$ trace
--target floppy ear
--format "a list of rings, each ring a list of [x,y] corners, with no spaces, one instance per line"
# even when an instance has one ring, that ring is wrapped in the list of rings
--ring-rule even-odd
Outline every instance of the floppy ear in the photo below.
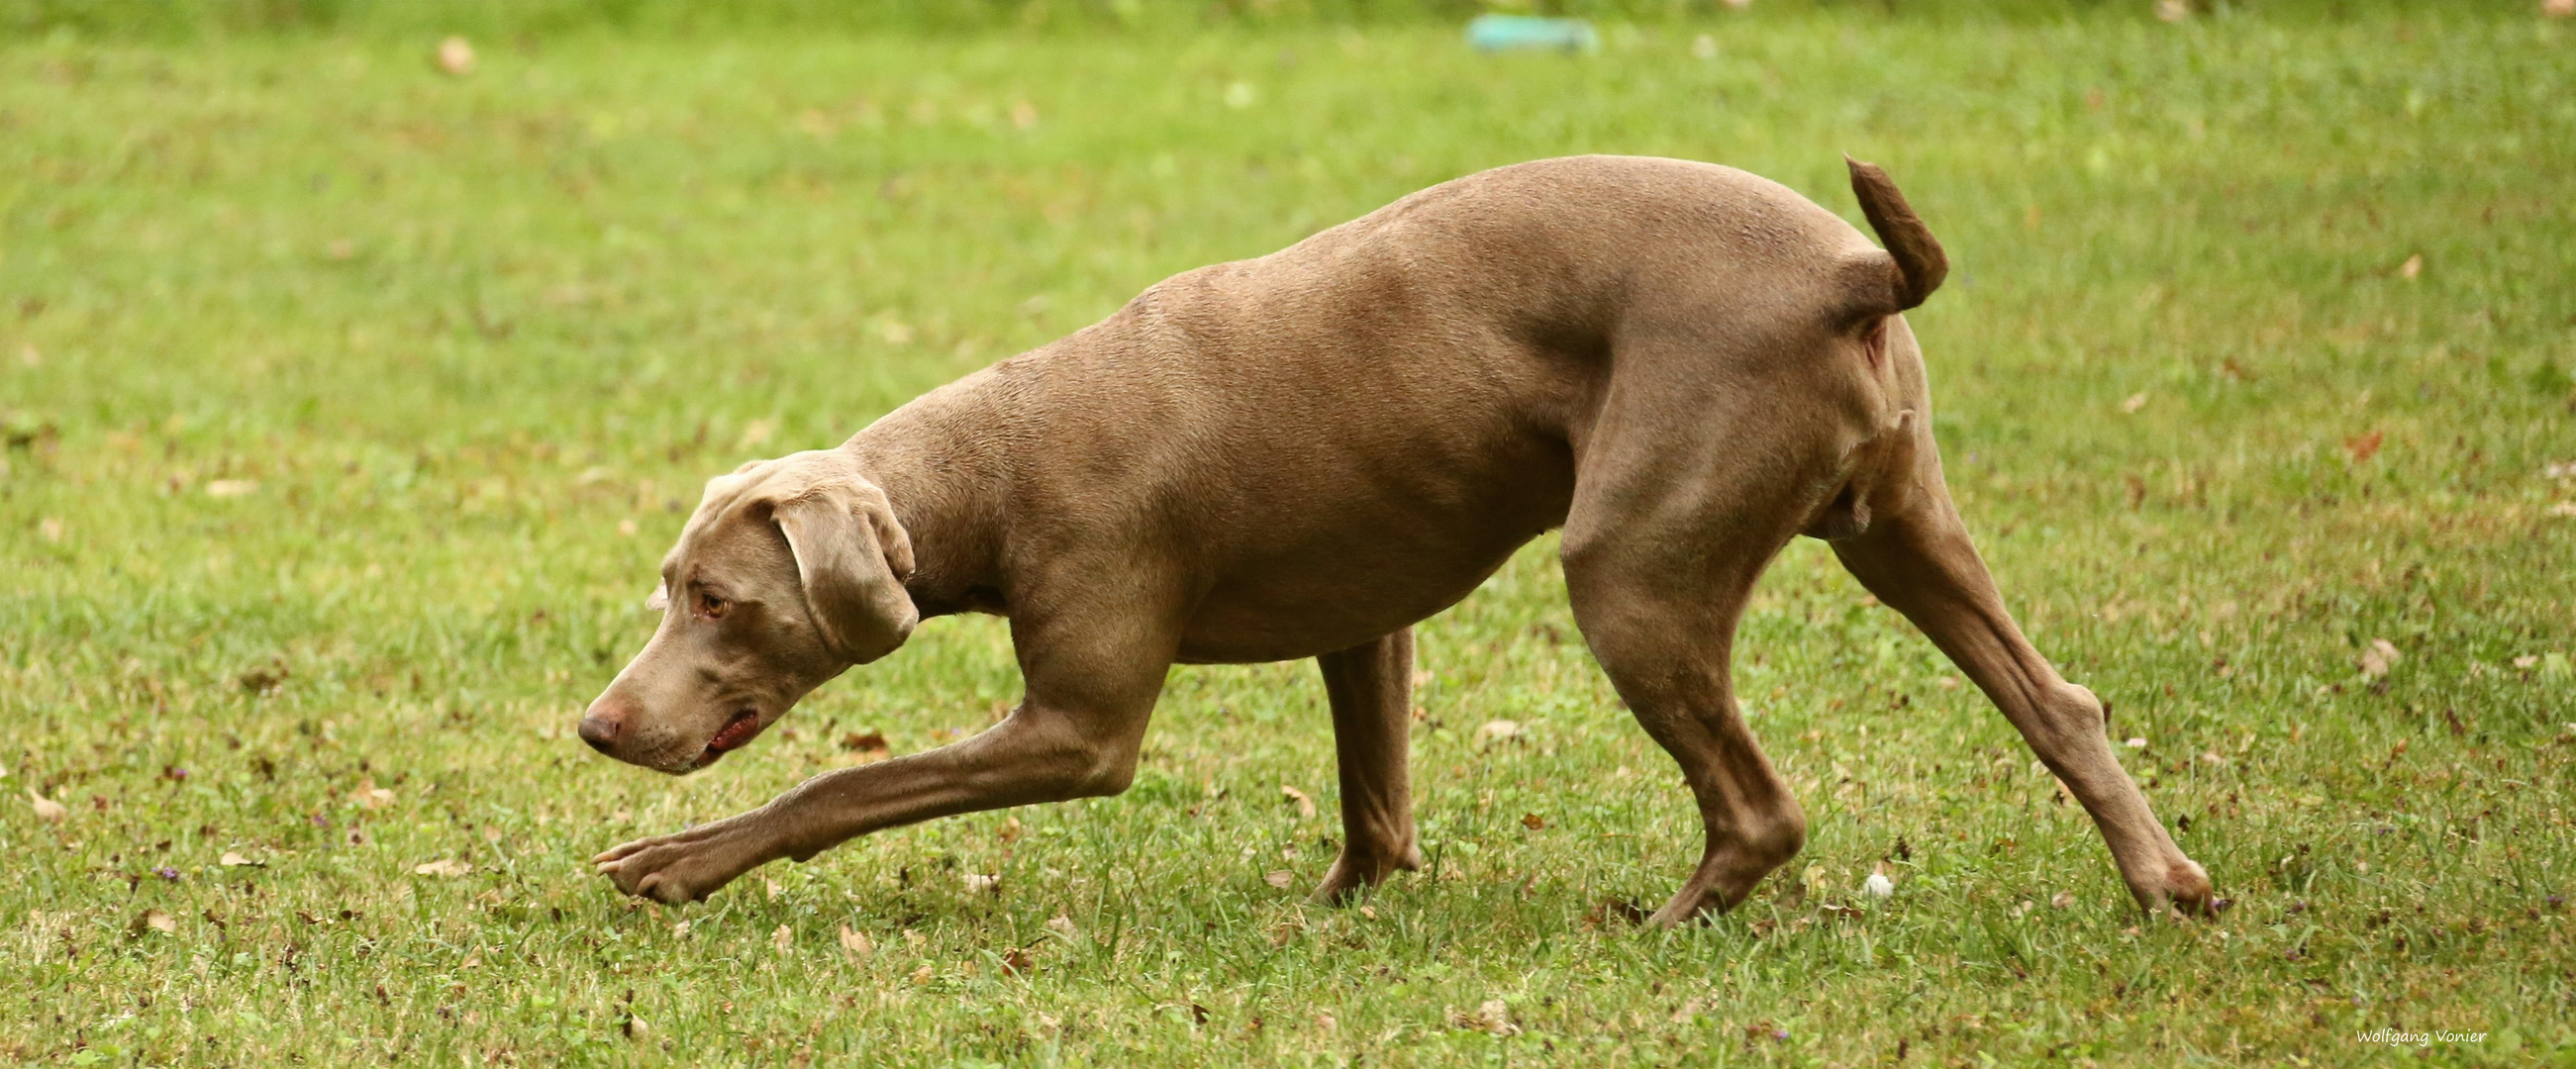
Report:
[[[853,663],[864,664],[885,656],[905,642],[920,616],[902,583],[912,572],[913,558],[908,536],[896,520],[882,490],[862,479],[844,476],[821,481],[775,504],[773,515],[796,560],[809,614],[830,649]]]

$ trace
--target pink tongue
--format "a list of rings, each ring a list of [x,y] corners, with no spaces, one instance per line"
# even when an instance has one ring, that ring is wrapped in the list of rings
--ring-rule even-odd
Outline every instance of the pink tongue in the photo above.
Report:
[[[747,742],[760,731],[761,726],[758,715],[747,712],[739,715],[722,728],[708,743],[711,748],[719,750],[730,750]]]

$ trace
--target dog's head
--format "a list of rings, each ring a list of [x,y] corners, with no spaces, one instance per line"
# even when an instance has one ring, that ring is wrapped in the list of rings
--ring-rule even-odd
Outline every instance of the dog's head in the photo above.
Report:
[[[679,775],[702,768],[750,741],[808,692],[853,665],[874,661],[903,644],[919,617],[902,583],[912,572],[912,549],[882,490],[861,476],[852,458],[836,451],[815,451],[750,464],[713,480],[662,567],[661,583],[645,606],[664,613],[658,628],[646,645],[588,708],[578,732],[594,749],[627,762]]]

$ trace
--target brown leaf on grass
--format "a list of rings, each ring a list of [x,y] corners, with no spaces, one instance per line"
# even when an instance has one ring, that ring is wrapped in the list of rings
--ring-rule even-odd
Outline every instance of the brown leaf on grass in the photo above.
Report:
[[[873,759],[881,758],[890,755],[890,747],[887,739],[880,730],[871,728],[861,731],[855,731],[844,735],[839,744],[842,749]]]
[[[1292,870],[1278,870],[1267,873],[1264,877],[1264,881],[1274,888],[1287,889],[1295,882],[1295,876]]]
[[[66,533],[65,523],[58,517],[44,517],[39,522],[39,532],[44,541],[51,543],[59,543]]]
[[[128,930],[131,935],[139,935],[147,929],[164,933],[175,933],[178,924],[172,915],[158,908],[151,908],[136,916],[129,925]]]
[[[1502,999],[1494,999],[1481,1003],[1474,1012],[1452,1012],[1450,1021],[1454,1027],[1482,1031],[1495,1036],[1508,1036],[1517,1034],[1522,1030],[1511,1020],[1509,1006]]]
[[[781,954],[786,954],[792,952],[794,945],[794,936],[790,927],[782,923],[773,933],[771,940],[774,949]]]
[[[2365,678],[2376,680],[2387,675],[2392,665],[2402,660],[2402,656],[2395,646],[2385,638],[2373,640],[2360,656],[2358,665]]]
[[[2063,890],[2054,894],[2049,901],[2052,908],[2063,910],[2072,907],[2076,902],[2076,897],[2072,892]]]
[[[2121,402],[2120,407],[2124,413],[2134,414],[2143,408],[2149,400],[2149,394],[2140,391]]]
[[[2353,463],[2363,463],[2371,460],[2380,449],[2384,440],[2384,431],[2374,430],[2366,433],[2347,437],[2343,444]]]
[[[1316,815],[1317,809],[1310,796],[1293,786],[1282,784],[1281,789],[1286,802],[1295,806],[1300,819],[1311,819]]]
[[[219,864],[224,867],[264,867],[266,863],[253,860],[240,852],[227,850],[220,856]]]
[[[446,878],[460,877],[472,872],[474,867],[471,863],[456,859],[441,859],[416,865],[413,869],[414,874]]]
[[[865,934],[843,924],[838,929],[838,941],[845,954],[853,959],[865,959],[873,954],[873,944]]]
[[[1546,820],[1536,813],[1525,813],[1520,822],[1526,828],[1533,831],[1542,830],[1547,826]]]
[[[1027,976],[1034,970],[1034,957],[1026,948],[1014,947],[1005,951],[1001,956],[1005,975],[1018,976]]]
[[[1516,721],[1501,719],[1485,722],[1479,729],[1478,734],[1479,740],[1491,742],[1507,741],[1520,738],[1527,734],[1525,727]]]
[[[2423,255],[2417,253],[2409,256],[2398,268],[2398,273],[2401,278],[2408,280],[2416,279],[2421,273],[2424,265]]]
[[[32,785],[25,790],[37,817],[42,822],[56,824],[63,822],[68,816],[68,808],[59,803],[46,798],[39,794]]]
[[[363,779],[358,787],[350,795],[350,801],[368,809],[377,809],[389,804],[395,800],[394,791],[377,787],[372,777]]]
[[[1630,925],[1640,925],[1648,918],[1649,913],[1633,901],[1621,898],[1609,898],[1598,903],[1584,916],[1583,921],[1587,927],[1597,928],[1614,919]]]

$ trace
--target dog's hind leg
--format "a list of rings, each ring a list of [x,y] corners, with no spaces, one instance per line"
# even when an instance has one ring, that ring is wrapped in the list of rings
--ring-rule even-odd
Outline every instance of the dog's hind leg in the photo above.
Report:
[[[1589,647],[1640,724],[1676,760],[1701,813],[1705,834],[1703,855],[1687,882],[1649,921],[1667,928],[1742,901],[1763,877],[1798,853],[1805,838],[1805,817],[1787,785],[1772,768],[1742,716],[1732,691],[1731,650],[1741,612],[1762,569],[1790,536],[1802,511],[1789,497],[1796,492],[1747,467],[1704,469],[1696,476],[1665,469],[1651,457],[1596,457],[1591,480],[1580,487],[1566,529],[1563,555],[1572,607]]]
[[[1341,853],[1313,896],[1319,902],[1342,902],[1396,870],[1416,870],[1420,863],[1410,802],[1408,761],[1413,638],[1409,627],[1362,645],[1317,657],[1332,709],[1345,833]]]
[[[2106,736],[2103,706],[2088,689],[2067,682],[2022,634],[2008,611],[1949,498],[1935,460],[1921,467],[1901,509],[1881,511],[1863,532],[1831,543],[1845,567],[1882,601],[1903,613],[1982,689],[2095,820],[2132,895],[2152,914],[2169,903],[2188,912],[2210,909],[2212,885],[2202,867],[2184,855],[2152,813],[2143,794],[2118,763]]]

